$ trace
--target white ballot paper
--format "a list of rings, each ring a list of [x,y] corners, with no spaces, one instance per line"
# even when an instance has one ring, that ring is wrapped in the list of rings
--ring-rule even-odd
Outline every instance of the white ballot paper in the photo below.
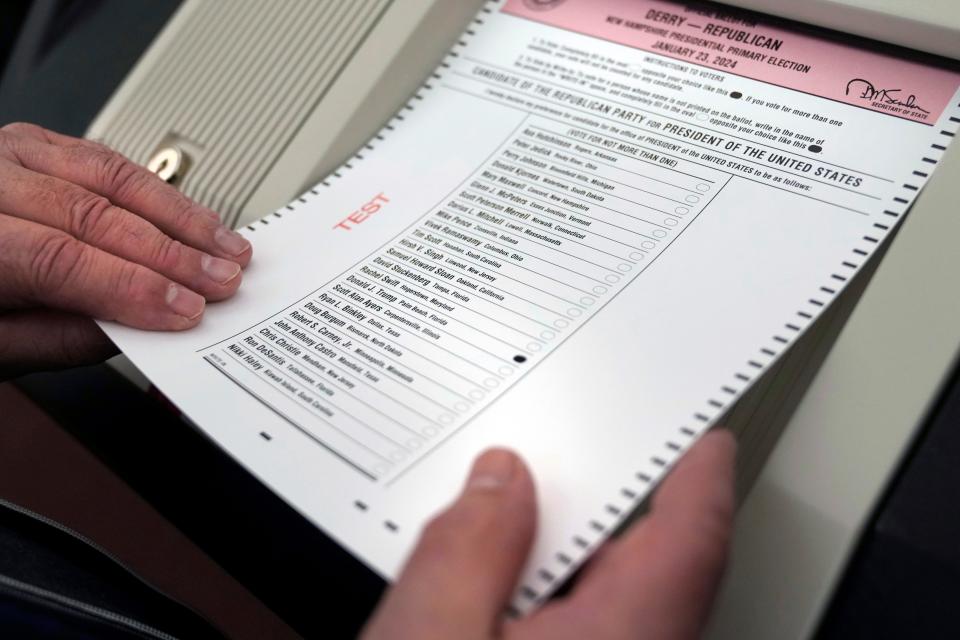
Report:
[[[538,604],[628,517],[666,471],[834,300],[907,211],[959,127],[960,75],[940,64],[847,42],[705,5],[648,0],[501,0],[488,3],[450,54],[399,114],[343,167],[293,203],[246,229],[256,252],[237,297],[209,307],[200,328],[180,334],[156,334],[105,324],[110,337],[195,425],[310,520],[387,579],[395,577],[424,524],[456,496],[474,456],[491,445],[514,448],[532,465],[541,506],[536,543],[512,605],[520,613]]]

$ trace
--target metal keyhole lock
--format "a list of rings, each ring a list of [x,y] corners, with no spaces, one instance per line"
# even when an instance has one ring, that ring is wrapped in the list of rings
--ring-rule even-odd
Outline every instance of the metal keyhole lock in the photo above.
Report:
[[[182,174],[187,162],[187,158],[183,151],[177,146],[166,146],[157,151],[151,158],[147,165],[147,169],[168,183],[175,183]]]

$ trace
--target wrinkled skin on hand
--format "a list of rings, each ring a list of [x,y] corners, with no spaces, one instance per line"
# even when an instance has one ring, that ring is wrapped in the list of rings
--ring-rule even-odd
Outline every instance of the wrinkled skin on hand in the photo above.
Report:
[[[199,324],[207,301],[222,300],[236,293],[253,252],[248,240],[223,226],[214,212],[194,202],[150,172],[100,144],[55,133],[30,124],[18,123],[0,128],[0,380],[34,370],[72,366],[99,361],[116,351],[92,320],[110,320],[145,330],[184,330]]]

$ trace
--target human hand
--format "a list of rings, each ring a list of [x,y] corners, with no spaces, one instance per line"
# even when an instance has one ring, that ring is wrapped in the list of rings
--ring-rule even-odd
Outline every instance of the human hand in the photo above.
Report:
[[[198,205],[153,174],[100,144],[51,132],[37,126],[19,123],[0,128],[0,379],[35,369],[78,365],[100,360],[114,353],[114,348],[92,319],[111,320],[142,329],[183,330],[198,324],[207,302],[232,296],[241,283],[241,272],[253,255],[248,240],[221,225],[215,212]]]
[[[518,457],[504,450],[488,451],[477,460],[460,498],[428,526],[397,582],[387,594],[363,634],[364,640],[474,640],[509,639],[674,640],[696,638],[704,626],[725,564],[734,508],[733,490],[735,441],[728,431],[714,431],[704,436],[681,460],[654,495],[651,511],[621,536],[603,547],[586,567],[571,594],[550,602],[527,618],[505,621],[501,615],[514,589],[531,544],[536,516],[532,477]]]

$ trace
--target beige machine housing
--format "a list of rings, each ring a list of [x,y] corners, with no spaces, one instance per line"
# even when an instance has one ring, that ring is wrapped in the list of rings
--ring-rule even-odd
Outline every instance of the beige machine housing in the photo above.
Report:
[[[144,166],[160,151],[174,146],[186,159],[176,183],[186,194],[218,211],[226,223],[240,227],[278,208],[317,183],[365,143],[413,93],[463,31],[483,0],[436,1],[432,0],[282,0],[233,0],[228,3],[205,0],[186,0],[90,127],[86,137],[103,141]]]

